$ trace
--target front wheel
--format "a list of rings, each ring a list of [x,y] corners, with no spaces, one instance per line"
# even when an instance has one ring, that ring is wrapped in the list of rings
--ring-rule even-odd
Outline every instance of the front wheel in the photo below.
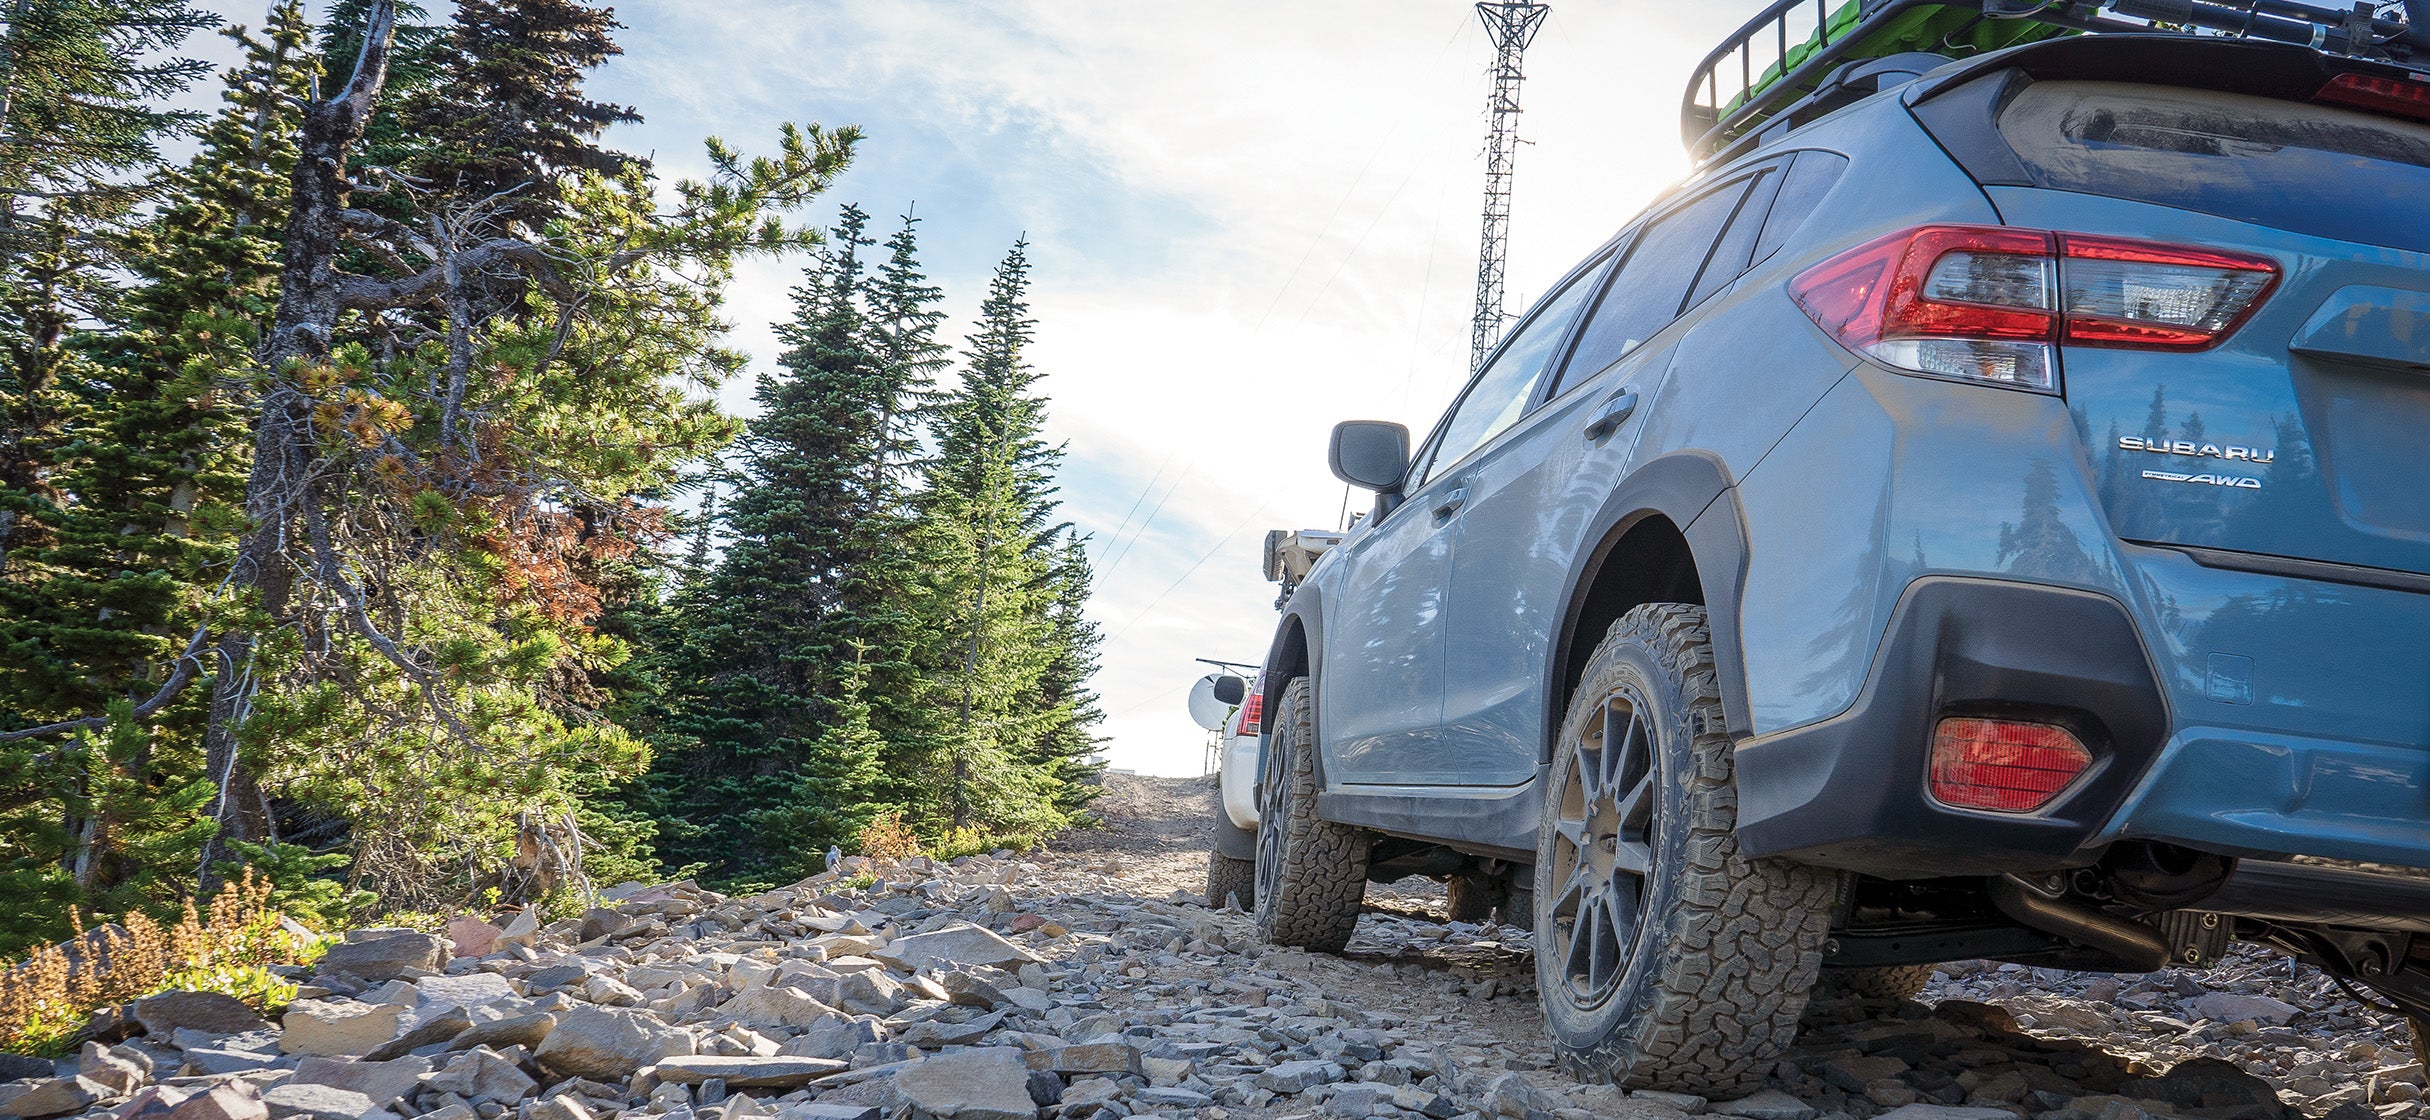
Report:
[[[1349,943],[1362,905],[1371,841],[1364,831],[1318,818],[1314,703],[1308,679],[1303,677],[1287,683],[1271,727],[1261,770],[1256,871],[1256,918],[1260,935],[1269,943],[1339,954]]]
[[[1737,852],[1735,773],[1703,607],[1657,603],[1637,608],[1614,624],[1588,664],[1562,724],[1543,810],[1535,884],[1535,939],[1540,1001],[1563,1063],[1584,1080],[1724,1097],[1753,1089],[1792,1039],[1820,967],[1834,886],[1830,876],[1789,862],[1745,859]]]

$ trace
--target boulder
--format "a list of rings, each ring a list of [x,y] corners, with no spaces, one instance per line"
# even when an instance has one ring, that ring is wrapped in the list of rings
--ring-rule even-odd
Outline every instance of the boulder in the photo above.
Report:
[[[339,972],[368,981],[380,982],[420,973],[434,972],[443,967],[449,955],[448,943],[436,936],[411,930],[383,929],[349,932],[346,941],[332,947],[317,965],[321,971]]]
[[[250,1084],[239,1080],[216,1085],[207,1090],[187,1097],[167,1114],[164,1120],[268,1120],[269,1112],[261,1096]]]
[[[511,982],[503,976],[493,973],[476,972],[460,975],[426,977],[417,982],[421,1010],[426,1015],[436,1008],[473,1008],[518,998],[519,994]]]
[[[1739,1117],[1745,1120],[1814,1120],[1818,1110],[1794,1097],[1775,1089],[1765,1089],[1738,1100],[1711,1104],[1710,1109],[1715,1114]]]
[[[791,987],[758,986],[746,989],[719,1007],[719,1012],[751,1026],[802,1028],[836,1013],[834,1009]]]
[[[496,942],[499,949],[510,946],[531,947],[536,940],[542,926],[537,915],[533,910],[527,908],[516,913],[501,930]]]
[[[278,1053],[203,1047],[190,1047],[182,1051],[183,1063],[180,1073],[185,1076],[225,1075],[279,1067],[282,1063]]]
[[[1035,955],[982,927],[967,923],[958,923],[931,932],[898,938],[886,946],[869,950],[865,955],[904,972],[916,972],[935,964],[946,963],[967,966],[1013,967],[1040,960]]]
[[[318,1085],[281,1084],[262,1093],[261,1101],[270,1120],[381,1120],[394,1115],[362,1093]]]
[[[79,1112],[111,1095],[106,1087],[80,1076],[72,1076],[27,1082],[15,1082],[0,1086],[0,1116],[20,1117],[27,1120]]]
[[[461,1009],[444,1007],[400,1036],[363,1054],[367,1060],[386,1060],[400,1057],[416,1049],[450,1041],[473,1026],[470,1017]]]
[[[268,1028],[268,1022],[250,1006],[231,996],[215,992],[173,991],[147,997],[133,1003],[132,1016],[149,1038],[158,1041],[169,1041],[180,1028],[218,1035],[243,1033]]]
[[[797,1088],[816,1078],[841,1071],[849,1067],[845,1061],[802,1057],[710,1056],[669,1057],[656,1065],[657,1076],[664,1081],[697,1086],[712,1079],[723,1081],[728,1088]]]
[[[2231,1023],[2250,1020],[2265,1026],[2283,1026],[2291,1022],[2301,1011],[2297,1006],[2264,995],[2223,992],[2215,992],[2195,998],[2189,1005],[2193,1013],[2203,1018],[2225,1023]]]
[[[622,1081],[639,1069],[669,1057],[694,1054],[693,1036],[638,1012],[579,1006],[566,1014],[549,1033],[533,1057],[544,1067],[561,1076],[573,1076],[605,1081]]]
[[[1327,1084],[1341,1079],[1343,1072],[1339,1065],[1330,1061],[1310,1059],[1300,1059],[1277,1063],[1258,1074],[1255,1082],[1258,1087],[1277,1093],[1299,1093],[1320,1084]]]
[[[474,1024],[455,1036],[449,1043],[450,1050],[464,1050],[479,1046],[504,1047],[517,1045],[532,1049],[538,1048],[558,1022],[557,1016],[543,1011]]]
[[[452,954],[457,957],[480,957],[495,951],[503,931],[486,921],[470,915],[463,915],[448,922],[445,929],[451,944]]]
[[[488,1049],[473,1049],[455,1055],[443,1069],[422,1078],[422,1086],[433,1090],[452,1093],[471,1100],[486,1100],[511,1105],[537,1090],[537,1082],[523,1071],[513,1060]]]
[[[1025,1059],[1028,1068],[1070,1075],[1124,1074],[1138,1076],[1143,1072],[1138,1047],[1125,1043],[1084,1043],[1027,1052]],[[1339,1067],[1330,1062],[1320,1063],[1333,1068],[1336,1078],[1339,1074]]]
[[[143,1089],[108,1113],[110,1120],[162,1120],[196,1091],[174,1086],[153,1085]]]
[[[524,1115],[526,1120],[592,1120],[591,1115],[579,1100],[569,1094],[554,1097],[533,1103]]]
[[[351,1056],[369,1053],[397,1036],[402,1009],[394,1005],[298,999],[291,1004],[282,1019],[281,1050],[289,1054],[314,1054],[328,1056]]]
[[[943,1054],[910,1064],[893,1075],[893,1093],[920,1120],[1036,1120],[1038,1109],[1028,1090],[1028,1071],[1017,1050],[1006,1047],[991,1047]]]
[[[410,1056],[381,1061],[362,1061],[309,1055],[299,1063],[292,1078],[286,1084],[316,1085],[362,1093],[376,1105],[385,1105],[405,1097],[416,1089],[422,1077],[431,1071],[432,1063],[429,1058]]]
[[[105,1087],[109,1096],[127,1096],[133,1094],[149,1080],[149,1070],[137,1061],[117,1053],[97,1042],[86,1042],[80,1051],[77,1072],[82,1078]]]
[[[0,1053],[0,1082],[47,1078],[57,1075],[56,1065],[52,1060],[16,1054]]]
[[[634,925],[634,918],[613,910],[601,908],[593,908],[581,914],[577,942],[587,942],[610,936]]]

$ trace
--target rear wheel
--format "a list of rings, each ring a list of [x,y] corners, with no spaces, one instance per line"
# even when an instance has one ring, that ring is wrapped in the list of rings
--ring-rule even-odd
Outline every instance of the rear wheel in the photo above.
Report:
[[[1237,905],[1245,909],[1254,904],[1256,895],[1255,876],[1255,861],[1227,856],[1219,852],[1210,852],[1205,898],[1208,908],[1221,909],[1228,905]]]
[[[1580,1078],[1717,1097],[1753,1089],[1790,1042],[1819,971],[1834,880],[1791,862],[1746,860],[1737,853],[1733,757],[1702,607],[1659,604],[1636,608],[1613,625],[1584,672],[1557,742],[1539,835],[1534,924],[1540,1000],[1564,1064]]]
[[[1889,967],[1825,969],[1815,992],[1820,998],[1851,998],[1871,1000],[1912,1000],[1922,992],[1938,968],[1934,964]]]
[[[1354,929],[1363,899],[1371,842],[1364,831],[1320,819],[1316,813],[1317,788],[1314,703],[1307,678],[1289,681],[1282,694],[1261,768],[1255,911],[1260,935],[1270,943],[1336,954],[1346,947]]]
[[[1446,884],[1446,896],[1449,918],[1453,921],[1476,923],[1484,921],[1498,909],[1507,916],[1509,905],[1510,881],[1507,877],[1468,873],[1451,875]]]

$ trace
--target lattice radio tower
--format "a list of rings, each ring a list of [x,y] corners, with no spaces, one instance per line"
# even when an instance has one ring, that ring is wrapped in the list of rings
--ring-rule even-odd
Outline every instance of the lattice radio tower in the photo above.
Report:
[[[1500,339],[1505,319],[1503,311],[1504,281],[1514,163],[1517,146],[1524,54],[1546,18],[1550,6],[1533,0],[1486,0],[1475,5],[1497,48],[1490,103],[1491,124],[1487,149],[1487,180],[1484,201],[1476,305],[1472,328],[1472,372],[1481,366]]]

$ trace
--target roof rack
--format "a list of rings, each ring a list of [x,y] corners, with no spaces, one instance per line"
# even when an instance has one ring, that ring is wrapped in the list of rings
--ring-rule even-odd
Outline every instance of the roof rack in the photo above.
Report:
[[[1954,59],[2068,34],[2180,34],[2190,32],[2300,44],[2334,55],[2403,61],[2430,45],[2430,0],[2405,0],[2409,21],[2379,17],[2369,2],[2343,9],[2301,0],[1975,0],[1777,0],[1698,64],[1682,101],[1682,129],[1691,157],[1704,164],[1784,117],[1792,125],[1874,90],[1882,71],[1912,73],[1919,63],[1897,57],[1920,53]],[[1884,63],[1869,73],[1863,63]]]

